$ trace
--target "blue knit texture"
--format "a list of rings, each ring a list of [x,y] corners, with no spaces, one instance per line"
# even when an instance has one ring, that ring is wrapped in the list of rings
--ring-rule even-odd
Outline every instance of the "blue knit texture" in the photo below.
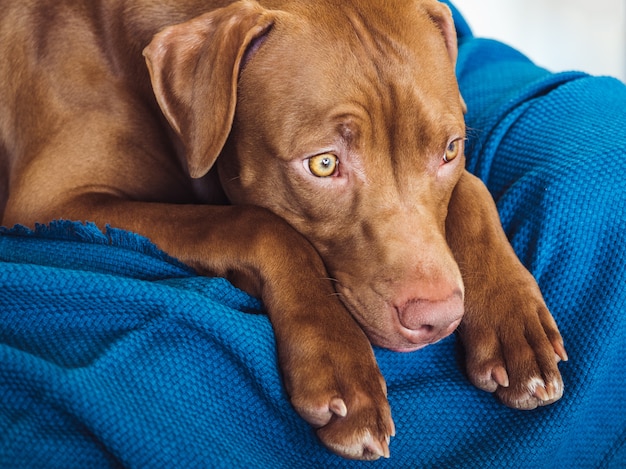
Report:
[[[595,78],[579,73],[551,74],[500,43],[474,38],[457,15],[461,39],[458,76],[469,111],[468,167],[486,182],[497,201],[504,226],[520,258],[535,275],[564,336],[571,361],[560,365],[566,388],[562,401],[533,411],[511,410],[469,384],[457,359],[455,337],[408,355],[380,349],[374,350],[387,383],[397,434],[391,444],[392,459],[369,463],[346,461],[328,452],[290,406],[277,370],[272,327],[257,302],[222,279],[199,277],[182,264],[156,249],[148,240],[122,230],[99,231],[95,226],[60,221],[33,231],[22,228],[0,231],[0,468],[194,468],[488,468],[551,467],[586,468],[626,466],[626,374],[622,360],[626,351],[626,86],[611,78]]]

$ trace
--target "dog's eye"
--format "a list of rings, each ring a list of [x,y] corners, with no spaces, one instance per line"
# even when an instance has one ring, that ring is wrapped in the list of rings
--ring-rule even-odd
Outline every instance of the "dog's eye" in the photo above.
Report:
[[[444,163],[448,163],[452,161],[457,158],[460,152],[461,146],[461,140],[453,140],[448,146],[444,155],[443,159]]]
[[[309,158],[308,163],[309,168],[311,172],[314,176],[321,177],[323,178],[332,176],[336,173],[338,168],[339,162],[338,158],[334,155],[329,153],[325,153]]]

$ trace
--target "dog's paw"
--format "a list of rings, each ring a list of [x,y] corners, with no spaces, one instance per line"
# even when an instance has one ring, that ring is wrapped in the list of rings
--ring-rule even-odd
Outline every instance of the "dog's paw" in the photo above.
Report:
[[[325,446],[333,452],[348,459],[375,460],[381,457],[388,458],[390,438],[395,435],[395,429],[386,395],[386,385],[367,339],[363,336],[358,342],[348,346],[325,341],[307,352],[307,363],[296,363],[292,361],[283,369],[283,376],[292,404],[301,417],[314,427],[319,438]]]
[[[558,364],[561,360],[566,361],[567,357],[562,338],[555,322],[548,310],[534,281],[529,281],[524,285],[517,284],[513,289],[502,289],[491,297],[484,310],[469,309],[459,331],[465,351],[466,367],[469,378],[474,385],[483,390],[494,393],[506,406],[528,410],[555,402],[562,397],[564,388]]]
[[[343,397],[336,397],[331,400],[331,416],[324,424],[317,429],[317,434],[320,439],[330,450],[339,455],[350,459],[375,460],[381,457],[389,458],[390,454],[389,446],[391,437],[395,435],[395,429],[386,397],[382,385],[370,390],[354,390],[348,393]]]

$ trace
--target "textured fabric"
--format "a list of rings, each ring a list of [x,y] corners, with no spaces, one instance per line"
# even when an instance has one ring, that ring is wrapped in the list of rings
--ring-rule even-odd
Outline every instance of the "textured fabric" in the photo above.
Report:
[[[117,229],[101,234],[94,226],[63,222],[31,232],[22,228],[0,232],[0,468],[195,467],[254,468],[413,468],[624,467],[626,463],[626,395],[623,359],[626,348],[626,87],[616,80],[573,73],[552,75],[502,44],[474,38],[456,14],[461,41],[458,74],[468,109],[467,122],[471,130],[467,166],[486,182],[497,201],[503,223],[518,254],[536,276],[564,336],[571,361],[561,365],[566,388],[564,399],[550,406],[527,412],[508,409],[468,383],[458,362],[454,336],[413,354],[374,350],[389,387],[389,397],[398,434],[391,442],[392,458],[374,463],[351,462],[334,456],[320,445],[311,428],[294,413],[282,388],[276,364],[272,328],[257,302],[220,279],[196,277],[191,270],[155,249],[147,240]]]

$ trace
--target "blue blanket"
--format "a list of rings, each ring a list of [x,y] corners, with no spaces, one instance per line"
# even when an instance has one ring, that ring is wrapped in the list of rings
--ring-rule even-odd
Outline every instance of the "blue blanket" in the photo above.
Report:
[[[498,203],[503,224],[519,256],[536,276],[566,341],[570,361],[561,365],[566,388],[561,402],[529,412],[511,410],[469,384],[458,362],[455,337],[411,354],[374,350],[387,383],[398,435],[391,442],[392,459],[369,463],[346,461],[329,453],[292,409],[281,386],[271,327],[258,302],[218,278],[203,278],[132,233],[111,229],[104,234],[92,225],[60,221],[31,231],[21,228],[3,229],[0,235],[0,468],[71,468],[122,467],[143,468],[203,467],[246,468],[385,468],[624,467],[626,463],[626,373],[622,360],[626,352],[626,86],[614,79],[590,77],[580,73],[551,74],[500,43],[475,38],[457,14],[460,43],[458,78],[469,109],[468,167],[487,183]]]

